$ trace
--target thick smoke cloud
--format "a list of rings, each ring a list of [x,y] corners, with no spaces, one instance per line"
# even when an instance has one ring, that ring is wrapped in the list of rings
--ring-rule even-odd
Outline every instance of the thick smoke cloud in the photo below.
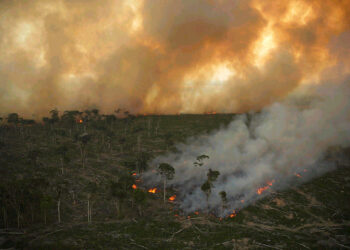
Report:
[[[248,205],[272,191],[279,190],[304,182],[327,171],[334,169],[336,162],[329,156],[330,152],[335,153],[338,148],[350,146],[350,91],[349,78],[344,83],[335,85],[329,84],[321,85],[307,89],[303,95],[291,96],[282,102],[275,103],[264,109],[258,114],[248,116],[242,115],[232,121],[228,127],[219,130],[211,134],[191,139],[185,144],[177,145],[178,152],[156,158],[151,165],[156,166],[163,161],[175,166],[176,176],[169,184],[178,190],[178,198],[181,208],[186,212],[192,212],[200,210],[207,210],[206,197],[200,186],[206,181],[208,169],[218,170],[221,174],[214,184],[209,201],[210,208],[218,214],[227,214]],[[202,167],[193,166],[196,157],[203,154],[210,156]],[[228,198],[228,210],[221,210],[222,204],[219,191],[226,191]],[[148,185],[153,185],[159,181],[153,172],[149,172],[145,176]],[[257,193],[258,189],[266,187],[260,194]]]
[[[290,1],[224,0],[218,1],[204,0],[178,1],[107,0],[101,1],[59,0],[16,1],[1,0],[0,5],[0,113],[17,112],[28,115],[34,114],[41,115],[56,107],[60,110],[98,107],[104,112],[111,112],[118,107],[141,113],[165,113],[214,111],[221,112],[242,112],[260,109],[276,101],[281,100],[300,85],[320,80],[322,72],[340,62],[344,65],[342,71],[349,71],[349,59],[344,56],[350,23],[350,2],[341,0],[311,1],[296,0]]]

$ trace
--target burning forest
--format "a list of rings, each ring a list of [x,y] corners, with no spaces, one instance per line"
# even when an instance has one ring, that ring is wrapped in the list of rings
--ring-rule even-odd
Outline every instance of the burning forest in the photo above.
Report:
[[[180,249],[259,248],[289,249],[350,248],[350,191],[350,2],[339,0],[292,0],[288,1],[256,0],[168,0],[100,0],[82,1],[60,0],[13,1],[2,0],[0,7],[0,248],[51,249],[72,247],[81,249],[104,248]]]

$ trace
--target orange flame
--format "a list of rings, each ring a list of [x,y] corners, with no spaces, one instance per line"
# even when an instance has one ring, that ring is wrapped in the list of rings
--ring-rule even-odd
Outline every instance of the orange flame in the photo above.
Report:
[[[235,210],[232,211],[234,212],[230,214],[229,217],[232,218],[236,217],[237,216],[237,212],[236,214]]]
[[[152,188],[147,191],[150,193],[154,193],[152,194],[156,193],[157,188]]]
[[[261,195],[261,193],[268,189],[273,184],[274,180],[273,180],[269,182],[267,182],[267,185],[263,187],[259,188],[258,187],[257,194]]]
[[[81,123],[83,123],[83,121],[84,120],[80,119],[76,122]]]
[[[137,187],[134,183],[132,186],[133,189],[137,189]]]
[[[200,213],[197,211],[195,211],[195,214],[198,215]]]
[[[136,172],[131,174],[133,175],[131,176],[136,176],[137,175]]]
[[[174,201],[176,197],[176,195],[172,195],[174,196],[169,197],[169,201]]]

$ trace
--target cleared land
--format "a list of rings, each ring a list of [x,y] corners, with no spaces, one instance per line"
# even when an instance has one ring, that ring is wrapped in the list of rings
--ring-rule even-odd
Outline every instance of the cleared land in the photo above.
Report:
[[[1,124],[0,137],[1,215],[0,248],[51,249],[221,249],[267,248],[278,249],[350,248],[350,167],[340,161],[338,169],[308,183],[299,185],[291,189],[274,193],[240,211],[236,217],[223,219],[201,214],[182,215],[175,203],[162,204],[162,193],[151,194],[145,191],[140,199],[130,185],[135,184],[142,187],[135,177],[129,178],[134,171],[141,172],[148,167],[146,163],[151,158],[175,149],[174,144],[185,141],[189,137],[204,134],[227,125],[234,118],[233,114],[154,116],[128,116],[122,120],[96,114],[80,120],[85,114],[81,114],[72,120],[67,118],[41,124]],[[85,132],[89,137],[86,143],[81,139]],[[168,189],[168,196],[175,194],[175,190]],[[88,223],[88,206],[91,215]],[[58,209],[61,222],[58,224]],[[349,149],[344,152],[350,157]]]

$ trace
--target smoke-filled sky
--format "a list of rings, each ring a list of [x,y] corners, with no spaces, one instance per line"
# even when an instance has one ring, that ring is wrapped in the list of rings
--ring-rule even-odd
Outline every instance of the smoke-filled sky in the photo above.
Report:
[[[350,0],[290,0],[286,1],[260,0],[178,0],[171,1],[152,0],[0,0],[0,113],[17,112],[27,115],[44,114],[55,107],[61,110],[99,107],[104,112],[111,112],[119,107],[136,113],[219,112],[242,112],[259,109],[283,98],[302,84],[317,84],[327,72],[335,72],[332,68],[337,67],[339,75],[343,75],[350,70],[349,50],[350,46]]]

